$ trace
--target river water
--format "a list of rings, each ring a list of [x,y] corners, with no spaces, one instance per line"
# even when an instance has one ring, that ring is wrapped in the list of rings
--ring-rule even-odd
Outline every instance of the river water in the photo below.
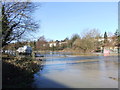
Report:
[[[75,56],[64,54],[48,54],[44,55],[46,56],[43,62],[42,68],[35,74],[34,75],[34,81],[32,85],[35,88],[118,88],[118,57],[116,56]]]

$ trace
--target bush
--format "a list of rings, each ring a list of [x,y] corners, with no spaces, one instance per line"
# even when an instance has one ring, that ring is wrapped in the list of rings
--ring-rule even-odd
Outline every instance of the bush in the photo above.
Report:
[[[2,82],[3,80],[3,88],[19,88],[17,87],[21,88],[30,87],[30,83],[32,82],[33,78],[33,74],[37,72],[40,68],[40,65],[36,63],[34,63],[35,59],[34,61],[31,57],[23,57],[25,58],[18,59],[16,58],[12,60],[3,60],[2,64],[3,63],[2,67],[3,65],[3,72],[2,74],[3,78]]]

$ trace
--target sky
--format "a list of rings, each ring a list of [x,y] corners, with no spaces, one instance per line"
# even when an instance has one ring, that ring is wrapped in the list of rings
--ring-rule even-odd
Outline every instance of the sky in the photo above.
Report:
[[[98,29],[102,35],[105,31],[108,32],[115,33],[115,32],[118,27],[118,3],[116,2],[41,2],[43,3],[39,2],[36,4],[41,7],[39,7],[37,8],[33,15],[33,18],[39,23],[40,27],[37,32],[34,36],[38,38],[39,37],[43,35],[48,39],[51,40],[64,40],[67,36],[69,39],[72,35],[78,33],[76,34],[82,35],[82,33],[88,29]]]

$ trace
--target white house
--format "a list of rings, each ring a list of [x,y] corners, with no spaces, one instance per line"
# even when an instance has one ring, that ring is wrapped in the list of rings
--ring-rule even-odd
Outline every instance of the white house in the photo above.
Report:
[[[107,40],[110,42],[112,42],[112,37],[108,37]],[[104,41],[104,37],[103,37],[99,39],[97,40],[99,41]]]
[[[20,53],[22,53],[31,54],[32,52],[32,48],[29,46],[24,46],[19,48],[16,50]]]
[[[56,42],[51,42],[50,44],[49,42],[49,47],[51,47],[55,46],[56,48],[57,44]]]
[[[66,44],[68,43],[66,42],[59,42],[59,45]]]

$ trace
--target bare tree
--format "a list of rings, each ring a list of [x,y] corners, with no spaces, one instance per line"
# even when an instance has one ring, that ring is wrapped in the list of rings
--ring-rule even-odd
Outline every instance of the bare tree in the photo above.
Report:
[[[16,40],[22,37],[20,36],[25,33],[27,31],[34,31],[38,28],[38,24],[36,24],[36,22],[31,18],[31,14],[35,9],[35,5],[33,3],[29,2],[2,2],[2,38],[1,36],[2,40],[2,47],[3,47],[10,43],[11,41]]]
[[[85,52],[83,53],[88,52],[95,50],[97,47],[98,49],[99,44],[98,46],[99,42],[98,44],[98,40],[100,37],[100,32],[96,29],[93,29],[89,30],[85,31],[87,32],[83,32],[83,35],[81,36],[83,36],[79,43],[79,47]]]
[[[36,45],[36,49],[39,50],[43,50],[47,49],[48,45],[47,47],[47,41],[44,36],[42,36],[37,40]]]

